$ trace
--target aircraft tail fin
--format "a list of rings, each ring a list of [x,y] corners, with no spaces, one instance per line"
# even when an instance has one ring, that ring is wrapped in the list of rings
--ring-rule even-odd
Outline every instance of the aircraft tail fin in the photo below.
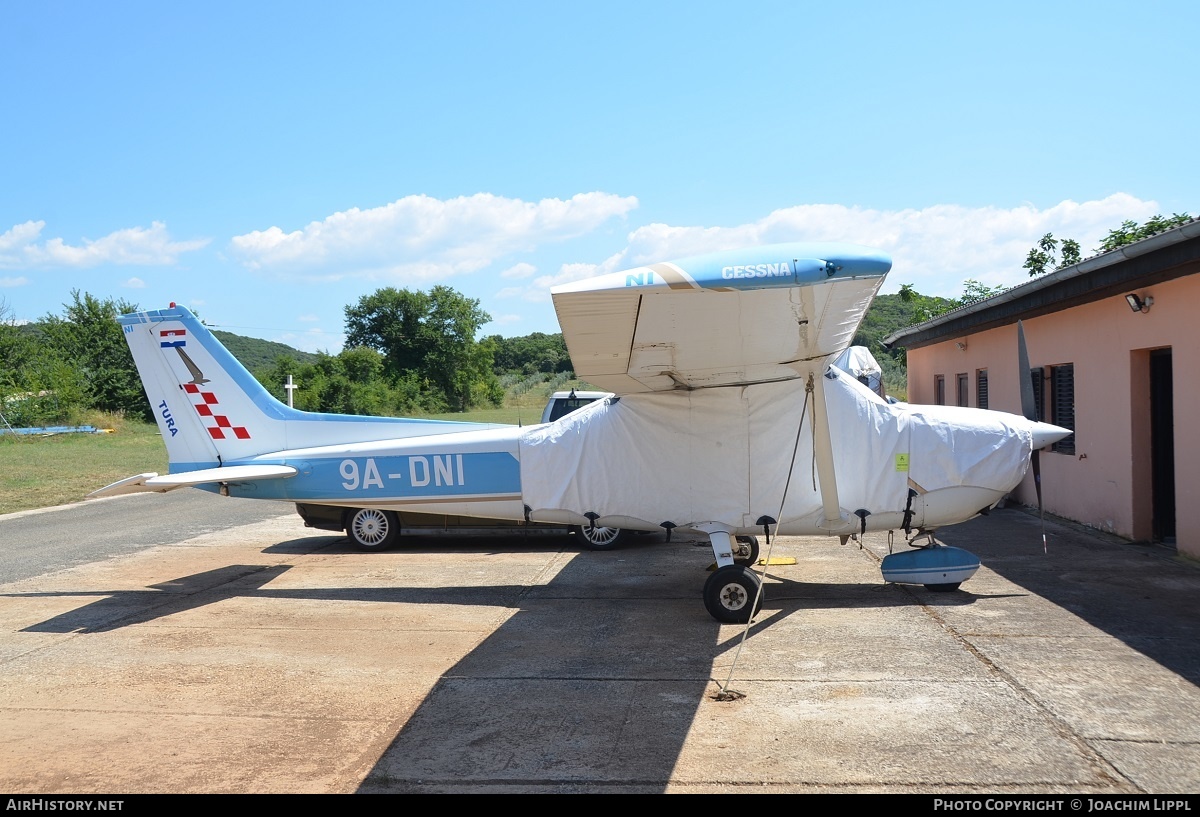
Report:
[[[119,318],[168,451],[171,473],[221,467],[293,449],[374,441],[487,427],[480,424],[398,418],[367,417],[303,412],[286,406],[271,395],[188,309],[173,305],[168,309],[127,314]]]
[[[254,404],[245,393],[248,382],[239,383],[238,375],[249,376],[190,311],[173,305],[168,309],[122,315],[119,319],[167,448],[172,470],[193,470],[219,464],[224,460],[263,452],[264,447],[255,443],[261,422],[252,422],[245,417]],[[255,382],[251,390],[266,391]],[[255,406],[252,413],[262,415]]]

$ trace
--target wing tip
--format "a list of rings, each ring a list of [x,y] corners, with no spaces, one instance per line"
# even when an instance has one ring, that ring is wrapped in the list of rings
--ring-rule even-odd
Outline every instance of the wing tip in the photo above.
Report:
[[[144,472],[112,483],[86,495],[84,499],[96,499],[152,491],[158,491],[163,490],[147,485],[147,481],[158,476],[158,472]]]

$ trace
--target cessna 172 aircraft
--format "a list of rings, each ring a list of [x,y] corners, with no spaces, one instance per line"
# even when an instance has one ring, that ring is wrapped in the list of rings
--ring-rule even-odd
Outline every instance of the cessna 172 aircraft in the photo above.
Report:
[[[170,473],[136,475],[94,492],[98,496],[199,486],[227,495],[344,507],[366,512],[366,521],[400,510],[648,531],[680,529],[708,535],[717,564],[702,592],[707,611],[721,622],[748,622],[761,602],[761,580],[736,540],[759,533],[849,536],[898,528],[916,537],[974,516],[995,504],[1022,479],[1036,450],[1068,435],[1068,430],[996,411],[936,406],[894,406],[830,363],[848,345],[892,263],[884,253],[853,245],[794,243],[720,252],[608,274],[555,288],[551,293],[577,376],[614,395],[550,423],[521,428],[411,419],[354,417],[294,411],[270,396],[189,311],[178,306],[119,317],[169,453]],[[929,536],[928,544],[886,558],[884,579],[952,590],[977,570],[980,561],[961,549],[941,547]]]

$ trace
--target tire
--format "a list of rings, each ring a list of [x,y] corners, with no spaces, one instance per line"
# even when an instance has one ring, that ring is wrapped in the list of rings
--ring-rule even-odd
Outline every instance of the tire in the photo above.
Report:
[[[760,593],[761,581],[756,573],[746,566],[737,564],[720,567],[706,581],[703,593],[705,606],[710,615],[720,623],[741,624],[748,622],[761,606],[762,597]],[[754,605],[757,597],[758,605]]]
[[[372,508],[352,510],[348,515],[345,529],[348,537],[357,549],[365,551],[380,551],[389,549],[395,545],[400,535],[400,526],[398,518],[394,512]]]
[[[952,592],[958,589],[961,583],[942,583],[938,584],[925,584],[926,589],[932,592]]]
[[[757,536],[737,536],[734,540],[733,544],[734,550],[734,560],[735,564],[751,567],[757,563],[760,552],[759,542]]]
[[[572,526],[573,533],[582,539],[586,548],[595,551],[604,551],[616,549],[624,544],[632,532],[617,528],[598,526]]]

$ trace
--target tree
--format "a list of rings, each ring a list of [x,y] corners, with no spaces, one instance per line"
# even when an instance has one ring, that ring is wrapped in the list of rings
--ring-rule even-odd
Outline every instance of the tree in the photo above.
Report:
[[[15,387],[22,378],[22,374],[36,353],[36,349],[30,337],[21,331],[14,322],[11,308],[4,299],[0,299],[0,386]]]
[[[496,344],[495,361],[496,372],[530,375],[540,372],[546,374],[572,371],[572,364],[561,333],[549,334],[535,332],[530,335],[506,338],[494,334],[487,339]]]
[[[426,381],[456,410],[464,410],[481,402],[499,403],[503,394],[493,370],[493,344],[481,344],[475,340],[479,327],[491,320],[477,299],[469,299],[450,287],[438,285],[428,292],[384,288],[361,298],[357,304],[346,307],[346,347],[364,346],[377,350],[385,356],[388,375],[397,381],[404,379],[411,386],[415,374],[417,382]]]
[[[966,279],[963,283],[963,293],[951,309],[991,297],[1005,291],[1007,288],[1002,285],[988,286],[975,279]]]
[[[121,327],[116,320],[117,315],[137,311],[137,304],[109,299],[101,300],[87,293],[71,290],[72,302],[64,305],[64,317],[46,316],[41,324],[44,341],[53,356],[68,363],[79,372],[83,382],[86,407],[113,413],[126,414],[152,420],[153,416]]]
[[[356,305],[345,307],[346,323],[346,348],[360,346],[374,348],[385,355],[389,371],[394,375],[407,371],[420,369],[424,362],[427,340],[422,323],[430,307],[427,293],[385,288],[362,297]]]
[[[25,331],[14,322],[12,312],[6,301],[0,298],[0,413],[8,424],[15,426],[33,426],[56,422],[65,419],[55,382],[56,376],[69,373],[47,358],[31,332]]]
[[[908,315],[912,323],[921,323],[958,306],[958,301],[934,296],[926,296],[919,293],[915,290],[912,284],[903,284],[898,294],[900,301],[908,305],[910,310]]]
[[[1070,239],[1064,239],[1060,242],[1051,233],[1047,233],[1038,242],[1036,246],[1030,249],[1023,267],[1028,270],[1031,277],[1042,275],[1049,271],[1052,264],[1054,269],[1061,269],[1078,263],[1081,259],[1081,248],[1077,241]]]
[[[988,286],[974,279],[966,279],[963,283],[963,293],[958,299],[950,299],[934,296],[926,296],[917,292],[910,283],[902,285],[898,294],[901,301],[910,307],[911,323],[920,323],[957,308],[1004,292],[1007,288],[1001,285]]]
[[[1052,264],[1055,271],[1081,262],[1081,248],[1077,241],[1065,238],[1061,242],[1048,232],[1038,242],[1036,246],[1030,249],[1023,267],[1027,269],[1032,278],[1049,272]],[[1141,225],[1132,220],[1124,220],[1119,227],[1109,231],[1095,252],[1107,252],[1190,221],[1191,217],[1186,213],[1176,213],[1169,217],[1157,214]]]
[[[1144,225],[1139,226],[1134,220],[1124,220],[1119,228],[1111,230],[1102,242],[1098,252],[1106,252],[1142,239],[1190,221],[1191,217],[1187,213],[1177,214],[1167,217],[1157,214],[1149,219]]]

